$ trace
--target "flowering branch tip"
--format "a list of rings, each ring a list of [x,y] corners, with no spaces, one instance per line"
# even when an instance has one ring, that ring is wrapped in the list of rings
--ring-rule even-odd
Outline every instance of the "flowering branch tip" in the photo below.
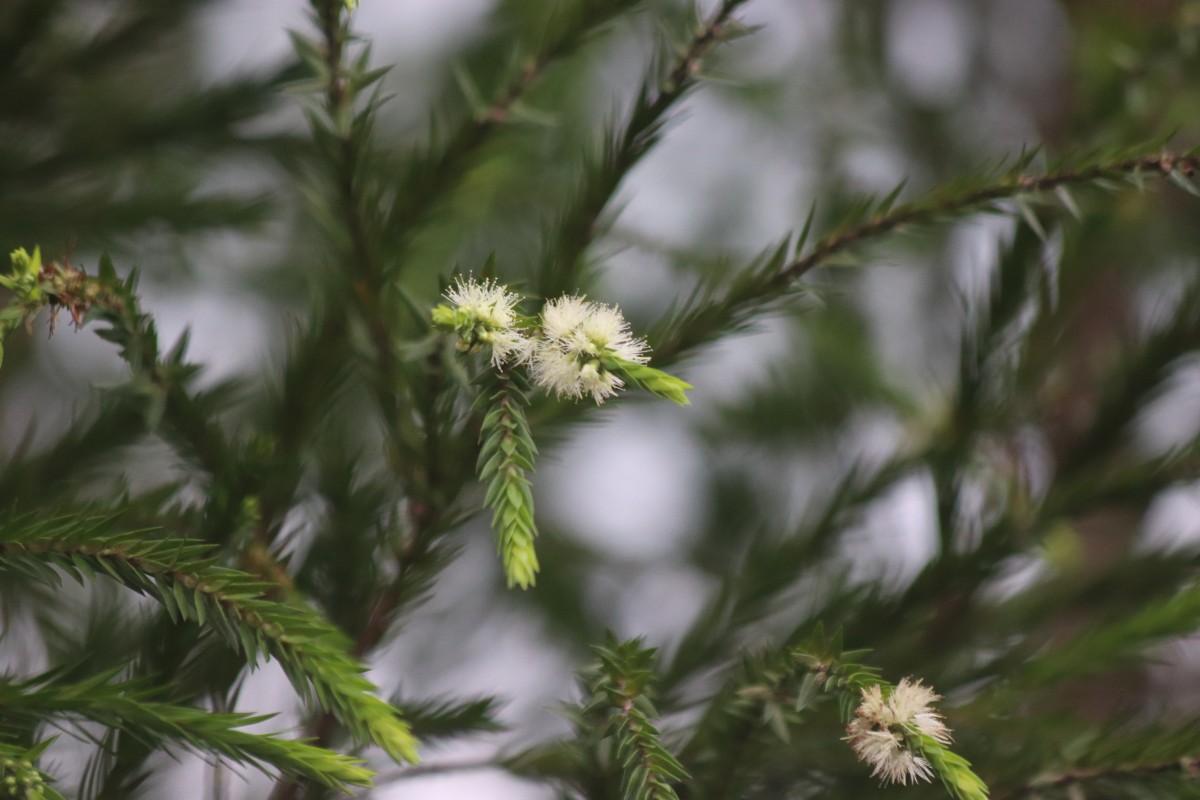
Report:
[[[933,780],[935,772],[921,745],[921,737],[927,737],[938,745],[948,745],[951,741],[950,733],[941,716],[930,704],[941,698],[933,690],[916,681],[905,678],[885,696],[883,686],[876,684],[862,689],[862,701],[856,710],[854,719],[847,725],[845,738],[859,759],[872,767],[872,775],[885,783],[905,784]]]
[[[494,391],[480,398],[486,410],[481,423],[477,474],[487,489],[483,503],[493,511],[492,524],[509,587],[533,587],[539,567],[533,543],[537,535],[530,481],[536,451],[524,413],[523,377],[515,368],[525,366],[534,383],[561,399],[579,400],[587,395],[599,405],[630,383],[683,406],[691,404],[686,395],[691,385],[649,365],[649,347],[644,338],[636,337],[618,308],[573,295],[551,299],[537,318],[523,316],[516,310],[522,298],[494,280],[460,276],[444,295],[449,304],[440,304],[430,311],[433,326],[456,336],[456,350],[471,355],[490,349],[490,363],[494,370]]]
[[[456,334],[458,351],[473,354],[490,347],[491,365],[498,370],[527,365],[536,385],[562,399],[579,400],[586,396],[600,405],[630,383],[682,406],[691,404],[685,393],[693,387],[685,381],[648,366],[650,349],[645,339],[634,336],[620,309],[576,295],[564,296],[547,301],[540,318],[523,317],[516,309],[522,298],[494,281],[459,277],[445,296],[452,305],[440,304],[430,312],[434,327]]]
[[[532,356],[533,344],[524,331],[522,320],[514,310],[521,298],[491,280],[479,281],[459,277],[454,287],[447,291],[445,296],[454,306],[439,305],[432,311],[432,320],[435,326],[458,334],[457,348],[462,352],[476,353],[487,347],[491,347],[491,361],[494,368],[501,369],[507,365],[524,363]]]

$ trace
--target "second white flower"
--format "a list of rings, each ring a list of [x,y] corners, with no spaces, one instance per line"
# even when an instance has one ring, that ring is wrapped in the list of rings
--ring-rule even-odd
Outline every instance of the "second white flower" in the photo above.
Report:
[[[542,315],[542,337],[538,340],[532,361],[532,375],[539,385],[561,397],[578,399],[588,394],[599,405],[624,385],[622,380],[605,367],[604,358],[613,358],[640,364],[648,362],[648,346],[644,340],[633,336],[626,321],[618,309],[577,296],[567,296],[548,301]]]

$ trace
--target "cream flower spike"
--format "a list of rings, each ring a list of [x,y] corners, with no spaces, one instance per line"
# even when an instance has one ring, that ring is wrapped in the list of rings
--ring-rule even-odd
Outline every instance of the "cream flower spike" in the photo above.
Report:
[[[934,772],[928,760],[911,749],[906,734],[923,734],[944,745],[951,742],[950,733],[941,716],[931,705],[941,697],[919,682],[905,678],[885,697],[882,686],[874,685],[862,690],[862,702],[856,710],[854,719],[847,725],[845,738],[859,759],[872,767],[872,775],[887,783],[905,784],[932,780]]]
[[[532,376],[538,385],[562,398],[579,399],[588,394],[598,405],[615,395],[625,382],[612,371],[611,363],[616,360],[642,366],[648,362],[648,347],[645,341],[632,335],[629,325],[619,310],[614,307],[586,300],[579,296],[565,296],[548,301],[542,313],[542,337],[537,342],[531,364]]]
[[[508,365],[525,363],[533,354],[533,343],[525,334],[520,317],[515,309],[520,300],[519,296],[492,280],[479,281],[459,276],[445,296],[454,306],[439,305],[432,313],[434,325],[458,333],[458,350],[465,352],[478,352],[485,346],[491,346],[491,363],[498,369]]]

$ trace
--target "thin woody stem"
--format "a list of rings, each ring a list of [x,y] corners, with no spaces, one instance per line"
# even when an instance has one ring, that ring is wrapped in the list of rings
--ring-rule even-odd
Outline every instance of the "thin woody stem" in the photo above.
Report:
[[[510,119],[514,108],[533,88],[551,65],[575,51],[595,29],[634,5],[639,0],[618,0],[614,2],[595,2],[587,4],[579,19],[569,30],[549,43],[527,61],[523,67],[497,94],[487,108],[464,119],[432,160],[432,165],[424,165],[407,175],[389,220],[388,228],[398,232],[403,244],[429,220],[440,206],[439,200],[452,192],[471,165],[473,155],[479,152]]]
[[[562,228],[542,259],[538,289],[543,297],[552,297],[574,289],[585,251],[603,230],[603,215],[625,178],[657,140],[669,113],[696,84],[702,60],[729,35],[733,13],[747,0],[725,0],[698,29],[655,92],[647,90],[638,98],[630,117],[597,176],[584,184],[583,190],[561,217]]]
[[[1036,175],[1016,175],[985,187],[947,196],[929,198],[898,206],[855,225],[832,231],[819,239],[809,251],[774,271],[761,274],[736,286],[723,297],[690,313],[683,324],[661,341],[655,349],[657,363],[670,363],[704,342],[732,322],[784,295],[799,279],[835,256],[907,226],[927,224],[945,216],[987,207],[996,202],[1081,185],[1091,185],[1107,179],[1149,173],[1162,177],[1182,176],[1189,179],[1200,167],[1200,156],[1164,153],[1125,158],[1080,169],[1064,169]]]
[[[994,201],[1016,197],[1026,194],[1040,194],[1062,187],[1094,183],[1105,178],[1143,172],[1156,173],[1164,177],[1177,171],[1190,177],[1200,166],[1200,158],[1188,155],[1163,154],[1158,156],[1135,157],[1080,170],[1062,170],[1039,175],[1024,175],[956,197],[950,197],[925,204],[919,202],[899,207],[888,213],[873,218],[859,225],[830,234],[820,240],[809,254],[792,262],[777,274],[771,282],[771,286],[785,286],[835,255],[864,241],[893,231],[908,224],[920,224],[941,215],[986,205]]]
[[[1027,785],[1005,790],[1001,788],[994,791],[994,800],[1031,796],[1035,797],[1048,789],[1056,787],[1067,787],[1105,779],[1178,773],[1183,774],[1194,780],[1200,773],[1200,760],[1192,756],[1160,763],[1136,764],[1104,768],[1074,768],[1040,776]]]

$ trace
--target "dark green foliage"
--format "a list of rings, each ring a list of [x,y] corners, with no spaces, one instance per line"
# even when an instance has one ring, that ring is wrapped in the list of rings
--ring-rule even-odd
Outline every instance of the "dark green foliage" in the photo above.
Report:
[[[531,794],[590,800],[763,800],[887,796],[1077,800],[1198,797],[1200,703],[1195,690],[1200,554],[1193,540],[1200,448],[1195,404],[1199,339],[1200,6],[1194,0],[1148,3],[988,0],[968,4],[630,0],[502,0],[425,60],[390,52],[366,21],[392,13],[386,0],[311,0],[288,54],[257,74],[211,80],[196,32],[233,5],[205,0],[9,0],[0,6],[0,253],[19,252],[0,271],[0,797],[121,799],[175,792],[164,753],[212,776],[198,797],[328,798],[481,768],[522,778]],[[488,363],[474,354],[506,329],[478,317],[438,325],[439,295],[467,275],[513,290],[528,306],[515,325],[535,340],[541,304],[564,295],[625,304],[652,367],[602,351],[590,367],[677,404],[563,402],[527,382],[532,347]],[[223,313],[252,315],[265,337],[237,345],[267,355],[247,374],[217,379],[190,344],[176,299],[216,288]],[[881,704],[918,680],[940,695],[936,717],[878,723],[903,763],[853,741]],[[558,446],[589,422],[612,423],[616,443],[632,419],[650,462],[612,470],[603,447]],[[278,665],[300,723],[269,733],[252,669]],[[697,215],[670,231],[638,201],[646,179],[669,183],[656,202]],[[689,507],[665,508],[620,486],[679,478]],[[925,32],[926,69],[963,57],[944,86],[912,66],[908,25]],[[487,755],[462,761],[454,749],[471,736]],[[543,477],[587,475],[562,492]],[[795,199],[759,190],[789,180]],[[567,724],[540,716],[557,699]],[[583,696],[560,696],[571,673]]]
[[[610,638],[605,645],[596,648],[599,664],[581,674],[586,700],[579,713],[584,723],[599,726],[599,731],[584,731],[585,735],[598,733],[600,738],[595,747],[606,750],[612,767],[620,769],[620,796],[628,800],[676,800],[678,796],[672,785],[690,777],[685,769],[661,742],[659,732],[650,719],[659,715],[652,704],[650,690],[655,677],[654,667],[655,651],[636,640],[619,643]]]
[[[397,707],[402,708],[406,719],[413,729],[414,734],[423,743],[481,732],[491,733],[503,730],[503,726],[495,720],[500,704],[495,698],[481,698],[473,700],[452,700],[435,698],[418,703],[406,703],[401,698],[393,701]]]
[[[267,717],[244,714],[219,714],[200,709],[156,702],[154,693],[144,682],[110,683],[112,675],[95,677],[79,683],[66,683],[49,674],[18,683],[0,683],[0,694],[9,724],[36,724],[49,715],[67,715],[97,722],[107,727],[124,730],[145,741],[164,741],[178,744],[203,754],[214,754],[240,764],[248,764],[264,769],[268,766],[284,773],[306,776],[332,788],[344,788],[346,784],[369,785],[371,774],[358,760],[268,734],[243,732],[240,728],[264,721]]]
[[[670,113],[697,84],[701,66],[717,45],[734,37],[742,29],[732,15],[746,0],[722,0],[706,20],[690,14],[686,43],[671,41],[674,57],[665,65],[657,57],[638,91],[635,101],[626,121],[604,137],[599,155],[586,168],[574,193],[561,210],[555,212],[548,246],[543,253],[536,286],[541,296],[548,298],[572,291],[583,277],[582,257],[588,247],[603,231],[605,224],[602,216],[609,207],[621,183],[659,139],[670,120]]]
[[[115,243],[128,232],[164,223],[178,229],[204,229],[261,220],[265,208],[260,201],[226,192],[201,198],[192,194],[200,165],[216,166],[219,159],[268,145],[269,139],[238,136],[235,123],[257,116],[271,105],[271,77],[243,78],[208,88],[188,84],[187,70],[170,70],[175,80],[163,81],[164,65],[178,65],[180,56],[171,34],[208,0],[173,0],[152,4],[130,0],[110,4],[97,31],[71,24],[81,15],[77,2],[12,0],[0,15],[0,113],[6,126],[0,147],[0,181],[0,239],[10,248],[22,242],[38,242],[55,255],[78,240]]]
[[[407,728],[388,705],[372,694],[374,686],[361,675],[363,668],[345,655],[350,646],[342,634],[305,606],[289,605],[271,597],[278,588],[237,571],[216,565],[206,555],[210,547],[167,538],[154,538],[144,533],[113,533],[109,521],[86,517],[60,518],[38,523],[22,519],[6,521],[0,541],[0,565],[18,573],[57,582],[55,567],[80,581],[94,574],[104,574],[132,589],[158,599],[174,621],[208,625],[254,666],[262,654],[278,659],[302,698],[313,697],[363,740],[373,741],[395,758],[416,760],[415,744]]]

